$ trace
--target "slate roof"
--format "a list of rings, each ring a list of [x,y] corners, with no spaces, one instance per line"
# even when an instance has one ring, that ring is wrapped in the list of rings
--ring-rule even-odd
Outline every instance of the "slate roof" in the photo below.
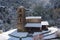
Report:
[[[27,27],[42,27],[41,24],[42,23],[28,23],[24,26]]]

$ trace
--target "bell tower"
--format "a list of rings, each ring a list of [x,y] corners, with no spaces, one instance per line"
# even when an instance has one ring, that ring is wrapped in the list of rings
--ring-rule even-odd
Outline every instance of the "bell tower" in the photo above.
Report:
[[[25,21],[25,8],[22,6],[20,6],[17,10],[18,15],[18,19],[17,26],[18,31],[24,31],[25,28],[24,27],[26,22]]]

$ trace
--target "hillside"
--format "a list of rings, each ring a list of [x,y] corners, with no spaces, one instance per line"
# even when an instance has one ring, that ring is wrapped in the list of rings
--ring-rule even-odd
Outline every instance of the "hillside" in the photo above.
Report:
[[[2,27],[0,27],[1,28],[3,27],[3,29],[5,31],[9,30],[10,29],[16,28],[16,24],[17,24],[17,12],[16,12],[18,7],[21,6],[21,5],[24,6],[26,9],[29,9],[29,11],[26,11],[26,16],[42,16],[43,19],[49,21],[50,25],[54,26],[54,25],[59,27],[60,26],[60,11],[59,11],[60,9],[58,8],[58,9],[54,9],[54,7],[59,7],[59,6],[55,6],[55,5],[59,5],[60,4],[59,2],[59,0],[58,1],[54,1],[53,2],[51,0],[0,0],[0,20],[2,20],[0,22],[3,21],[2,25],[1,25]],[[42,7],[40,8],[40,6]],[[38,8],[36,8],[37,6]],[[41,10],[43,11],[41,12]],[[57,12],[56,10],[58,10]],[[58,3],[56,4],[56,3]],[[41,9],[41,8],[43,8]],[[34,10],[34,9],[36,9]],[[2,8],[1,7],[2,7]],[[4,7],[4,8],[3,8]],[[39,9],[39,10],[38,10]],[[42,9],[43,9],[43,10]]]

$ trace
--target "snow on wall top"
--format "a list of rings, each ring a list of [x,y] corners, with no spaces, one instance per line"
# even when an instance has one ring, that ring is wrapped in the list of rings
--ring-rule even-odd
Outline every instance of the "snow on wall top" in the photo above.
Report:
[[[41,19],[41,16],[28,16],[30,17],[26,17],[26,19]]]

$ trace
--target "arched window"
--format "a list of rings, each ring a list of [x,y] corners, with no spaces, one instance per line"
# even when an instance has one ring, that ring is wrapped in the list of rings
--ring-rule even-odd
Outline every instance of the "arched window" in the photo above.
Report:
[[[20,12],[22,12],[21,8],[19,11]]]
[[[22,17],[22,14],[19,14],[19,17]]]
[[[21,23],[21,19],[20,17],[20,21]]]

